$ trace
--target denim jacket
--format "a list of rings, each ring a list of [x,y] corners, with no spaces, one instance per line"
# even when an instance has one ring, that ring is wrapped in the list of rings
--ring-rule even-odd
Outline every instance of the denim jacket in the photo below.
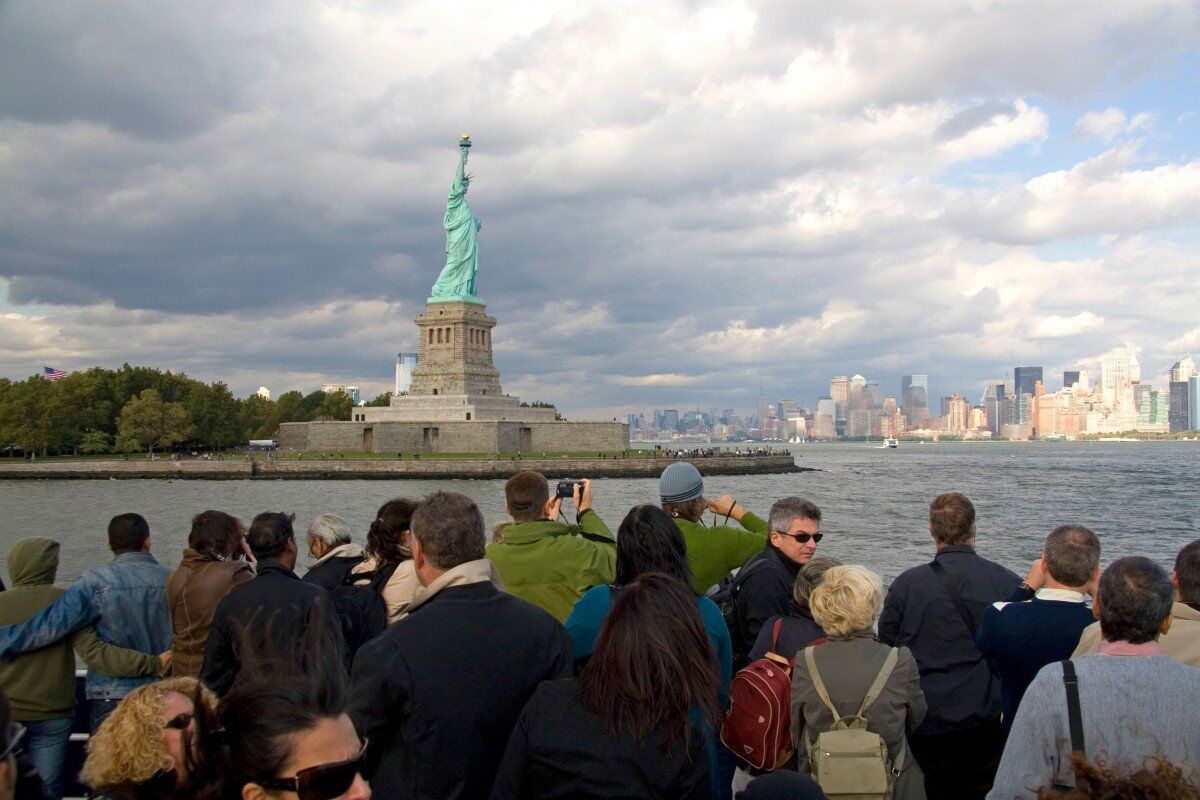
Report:
[[[162,653],[172,647],[173,627],[166,600],[165,585],[172,570],[159,564],[148,552],[132,552],[119,554],[109,563],[89,570],[56,602],[21,624],[0,627],[0,659],[5,659],[49,645],[94,622],[100,639],[119,646],[153,654]],[[119,678],[89,670],[86,682],[86,694],[89,699],[112,700],[123,698],[133,688],[155,681],[157,677]]]

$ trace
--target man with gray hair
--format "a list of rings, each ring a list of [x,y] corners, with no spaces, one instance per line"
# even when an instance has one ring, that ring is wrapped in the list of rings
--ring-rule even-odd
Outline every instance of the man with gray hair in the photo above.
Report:
[[[336,514],[328,513],[315,517],[307,528],[307,547],[310,556],[317,559],[304,576],[303,581],[322,587],[328,591],[343,584],[352,569],[364,560],[364,552],[362,547],[352,542],[348,523]]]
[[[820,532],[821,511],[815,504],[804,498],[792,496],[781,499],[772,506],[768,520],[769,536],[762,550],[749,558],[736,575],[729,590],[733,608],[733,623],[730,627],[735,671],[748,663],[748,656],[764,623],[773,617],[789,613],[796,576],[811,559],[822,536]]]
[[[1094,765],[1099,757],[1111,768],[1137,768],[1152,756],[1178,766],[1189,776],[1200,766],[1200,706],[1193,700],[1200,695],[1200,671],[1162,654],[1157,639],[1170,629],[1174,588],[1165,571],[1147,558],[1136,556],[1115,560],[1102,574],[1095,603],[1103,639],[1097,653],[1045,666],[1029,686],[1014,720],[989,800],[1037,798],[1039,790],[1053,785],[1071,786],[1075,781],[1070,762],[1073,752],[1080,752]]]
[[[985,610],[976,638],[977,645],[995,668],[1001,684],[1002,725],[1008,731],[1027,687],[1046,664],[1068,658],[1075,648],[1084,629],[1093,622],[1093,614],[1085,602],[1085,595],[1095,595],[1095,584],[1099,577],[1100,541],[1090,529],[1079,525],[1063,525],[1054,529],[1045,541],[1042,557],[1034,561],[1025,580],[1007,602],[997,602]]]

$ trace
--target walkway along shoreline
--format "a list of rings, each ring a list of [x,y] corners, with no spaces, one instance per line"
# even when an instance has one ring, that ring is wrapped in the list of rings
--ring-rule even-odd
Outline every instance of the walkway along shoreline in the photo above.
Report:
[[[483,458],[357,459],[222,461],[190,460],[99,460],[28,462],[0,464],[0,479],[190,479],[205,480],[456,479],[505,479],[522,470],[535,470],[551,478],[657,478],[665,467],[677,459],[669,457],[591,457],[527,458],[496,456]],[[706,475],[740,475],[816,471],[812,468],[798,467],[791,453],[769,455],[700,457],[688,459]]]

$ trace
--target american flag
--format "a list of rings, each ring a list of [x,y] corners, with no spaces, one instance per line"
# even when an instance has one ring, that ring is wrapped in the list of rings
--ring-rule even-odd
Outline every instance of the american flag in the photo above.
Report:
[[[67,372],[63,370],[53,368],[49,366],[43,366],[43,378],[48,381],[57,381],[67,377]]]

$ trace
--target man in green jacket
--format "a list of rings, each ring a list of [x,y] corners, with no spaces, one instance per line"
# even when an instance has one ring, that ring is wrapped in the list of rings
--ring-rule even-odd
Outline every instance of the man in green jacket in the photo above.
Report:
[[[37,768],[48,792],[54,800],[60,800],[63,792],[63,768],[75,707],[75,653],[90,667],[112,676],[131,677],[159,675],[165,667],[170,654],[154,655],[118,647],[101,640],[91,624],[63,640],[0,664],[0,683],[11,702],[13,719],[26,727],[25,750]],[[32,537],[17,540],[8,551],[7,562],[13,588],[0,593],[0,625],[21,624],[54,602],[67,592],[53,585],[59,564],[59,543],[49,539]]]
[[[741,567],[749,558],[762,550],[769,534],[768,522],[739,505],[728,494],[711,501],[703,497],[703,478],[692,463],[680,461],[669,465],[660,477],[660,498],[663,509],[673,518],[683,534],[692,575],[692,587],[699,594],[704,594],[733,570]],[[705,526],[700,520],[706,510],[740,523],[741,529],[728,525]]]
[[[522,471],[508,481],[505,488],[507,510],[515,522],[503,528],[502,540],[487,546],[486,555],[496,566],[508,592],[543,608],[562,622],[568,617],[576,601],[591,587],[612,583],[615,578],[615,540],[612,533],[592,508],[592,484],[586,479],[574,487],[573,501],[577,510],[575,526],[558,520],[563,498],[551,497],[547,479],[538,472]]]

